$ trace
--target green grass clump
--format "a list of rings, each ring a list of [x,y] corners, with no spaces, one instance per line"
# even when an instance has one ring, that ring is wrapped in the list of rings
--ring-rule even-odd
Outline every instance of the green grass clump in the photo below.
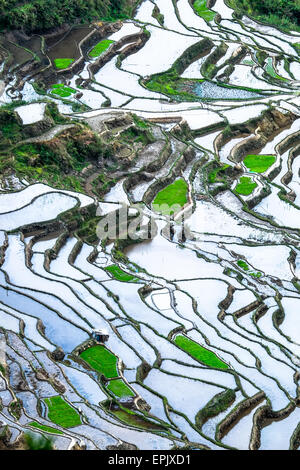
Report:
[[[157,212],[161,212],[165,215],[172,215],[174,212],[172,208],[173,205],[177,205],[182,207],[186,204],[187,200],[188,185],[183,179],[179,179],[165,188],[158,193],[153,202],[153,204],[155,211],[157,207]],[[161,207],[163,205],[166,207]]]
[[[197,343],[187,337],[182,335],[178,335],[175,339],[175,344],[188,353],[197,360],[210,367],[222,369],[227,369],[230,367],[220,359],[212,352],[201,346]]]
[[[262,273],[258,271],[259,272],[248,272],[250,268],[246,262],[242,260],[238,260],[237,262],[238,266],[244,270],[248,274],[254,278],[258,279],[262,277]]]
[[[151,132],[148,128],[148,126],[143,126],[139,125],[137,126],[133,126],[122,131],[120,135],[121,138],[125,145],[136,143],[141,143],[144,145],[146,145],[155,141],[155,139]]]
[[[98,345],[93,347],[89,348],[80,354],[80,357],[90,365],[94,369],[105,376],[105,377],[110,378],[118,377],[117,362],[117,357],[108,350],[105,346]]]
[[[0,131],[1,135],[0,144],[0,151],[5,150],[11,145],[18,141],[22,138],[23,127],[21,121],[17,115],[11,107],[6,105],[0,107]]]
[[[47,437],[39,435],[36,433],[34,433],[29,432],[24,435],[25,440],[28,450],[53,450],[53,446],[54,442],[52,437]]]
[[[261,278],[262,274],[261,272],[253,272],[249,274],[254,278],[258,278],[257,279]]]
[[[257,186],[257,183],[251,181],[253,180],[249,177],[241,177],[240,180],[239,184],[236,186],[235,191],[236,193],[247,196],[248,195],[250,195]]]
[[[118,419],[131,426],[133,426],[137,427],[151,431],[166,431],[166,428],[149,420],[148,420],[142,416],[141,416],[130,410],[126,409],[121,409],[117,410],[111,411]]]
[[[300,7],[298,0],[227,0],[228,6],[236,10],[240,19],[244,13],[251,17],[272,25],[273,26],[278,27],[285,31],[290,32],[291,30],[300,31],[300,21],[299,17]]]
[[[55,397],[45,398],[45,402],[48,408],[48,418],[54,423],[62,427],[67,428],[78,426],[82,424],[79,414],[60,396],[53,396]]]
[[[202,17],[205,21],[212,21],[215,17],[216,13],[213,11],[207,8],[206,0],[195,0],[194,4],[193,5],[194,10],[196,11],[198,15]]]
[[[54,63],[57,69],[61,69],[60,70],[68,68],[74,61],[74,59],[72,58],[56,58],[58,59],[54,59]]]
[[[132,117],[134,122],[136,126],[142,129],[147,129],[149,127],[149,123],[144,121],[144,120],[137,116],[138,115],[132,114]]]
[[[216,180],[216,179],[219,175],[218,174],[223,171],[230,167],[230,165],[226,164],[221,167],[217,168],[213,170],[209,173],[208,178],[209,183],[213,184]]]
[[[39,429],[43,431],[55,434],[63,434],[60,430],[56,429],[55,428],[40,424],[41,423],[36,422],[32,422],[27,424],[30,426]]]
[[[0,363],[0,372],[5,378],[6,374],[6,370],[4,366]]]
[[[248,271],[249,270],[249,266],[248,265],[245,261],[241,260],[238,260],[237,265],[238,263],[238,266],[242,268],[244,271]]]
[[[93,58],[95,58],[99,56],[110,47],[111,44],[115,41],[106,39],[101,41],[90,51],[89,56]]]
[[[21,417],[22,413],[22,403],[17,397],[16,399],[12,401],[9,405],[8,409],[10,414],[16,418],[18,421]]]
[[[196,425],[200,430],[204,423],[209,419],[225,411],[234,401],[236,397],[234,390],[228,389],[216,395],[200,410],[196,416]]]
[[[105,270],[109,272],[114,278],[120,281],[127,282],[136,282],[140,280],[136,277],[132,275],[128,274],[116,265],[112,265],[105,268]]]
[[[122,379],[116,379],[118,380],[113,380],[109,382],[109,384],[107,388],[116,396],[120,398],[130,396],[135,396],[135,395],[131,389],[124,383]]]
[[[52,85],[52,89],[51,93],[59,96],[63,98],[69,97],[70,96],[75,93],[76,93],[76,89],[75,91],[74,89],[64,85],[65,84],[56,84]]]
[[[253,172],[259,173],[263,173],[264,172],[268,169],[274,164],[276,160],[276,156],[272,155],[248,155],[244,160],[244,162],[243,162],[248,169]]]
[[[274,70],[272,58],[270,56],[267,60],[267,63],[265,69],[268,74],[272,77],[278,80],[286,81],[287,82],[288,80],[286,78],[282,77],[275,72],[277,71]]]

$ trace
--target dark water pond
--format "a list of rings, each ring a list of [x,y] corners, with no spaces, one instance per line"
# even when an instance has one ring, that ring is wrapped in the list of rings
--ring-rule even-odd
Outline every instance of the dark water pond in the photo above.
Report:
[[[48,54],[51,60],[58,58],[69,58],[78,59],[80,55],[78,44],[91,32],[91,28],[82,26],[84,27],[80,27],[74,28],[59,42],[53,46],[51,48]]]

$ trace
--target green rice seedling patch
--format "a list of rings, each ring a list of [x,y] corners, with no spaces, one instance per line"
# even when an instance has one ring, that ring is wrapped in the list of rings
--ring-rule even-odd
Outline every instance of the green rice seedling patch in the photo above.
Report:
[[[197,14],[202,17],[205,21],[212,21],[215,17],[216,13],[213,11],[207,8],[207,5],[206,0],[195,0],[194,4],[193,2],[193,7]]]
[[[197,343],[183,335],[178,335],[175,339],[175,344],[185,351],[189,353],[193,357],[200,362],[210,367],[222,369],[228,369],[229,367],[228,365],[216,356],[216,354],[203,347]]]
[[[153,206],[156,211],[161,213],[165,215],[172,215],[174,212],[172,208],[173,204],[182,207],[187,203],[187,198],[188,186],[185,180],[181,179],[176,180],[176,181],[160,191],[155,198],[153,202]]]
[[[250,272],[252,273],[248,273],[254,278],[258,278],[257,279],[261,278],[262,274],[261,272]]]
[[[240,180],[239,184],[235,187],[235,192],[241,195],[246,195],[244,196],[250,195],[257,186],[257,183],[253,182],[251,178],[249,177],[241,177]]]
[[[89,56],[93,58],[99,57],[102,53],[106,51],[114,41],[106,39],[101,41],[90,51]]]
[[[270,56],[267,60],[267,65],[266,63],[265,71],[272,77],[278,80],[284,81],[286,82],[289,81],[285,78],[278,75],[275,70],[273,66],[273,62],[271,57]]]
[[[108,349],[101,345],[97,345],[87,349],[80,354],[80,358],[86,362],[94,369],[108,378],[113,378],[118,377],[117,362],[117,357],[112,353]]]
[[[54,59],[54,63],[56,68],[60,70],[62,70],[68,68],[74,61],[74,59],[72,58],[56,58],[58,59]]]
[[[128,397],[135,396],[135,395],[131,389],[124,383],[122,379],[116,379],[118,380],[113,380],[109,382],[108,388],[115,396],[120,398],[124,397]]]
[[[109,272],[114,278],[120,281],[127,282],[138,282],[139,280],[138,278],[132,275],[127,273],[120,268],[116,265],[112,265],[105,268],[105,270]]]
[[[245,261],[241,260],[238,260],[237,265],[238,263],[238,266],[242,268],[244,271],[248,271],[249,270],[249,266],[248,265]]]
[[[39,429],[43,431],[48,432],[54,434],[63,434],[60,430],[56,429],[55,428],[40,424],[41,423],[36,422],[32,422],[27,424],[31,427],[33,427]]]
[[[263,173],[268,169],[274,164],[276,160],[276,156],[272,155],[248,155],[244,160],[243,162],[248,169],[252,172],[261,173]]]
[[[60,396],[53,396],[55,397],[46,398],[44,400],[48,408],[48,418],[54,423],[62,427],[67,428],[78,426],[82,424],[79,414]]]
[[[63,84],[55,84],[51,87],[52,89],[51,94],[57,95],[63,98],[69,97],[73,94],[76,93],[76,90],[67,86],[66,86]]]

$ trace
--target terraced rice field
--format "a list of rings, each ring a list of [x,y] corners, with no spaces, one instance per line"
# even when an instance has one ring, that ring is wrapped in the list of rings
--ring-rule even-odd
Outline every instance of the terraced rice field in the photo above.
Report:
[[[300,441],[299,414],[300,346],[300,187],[299,180],[300,130],[300,35],[292,31],[289,35],[245,17],[238,19],[222,0],[217,0],[210,10],[204,0],[145,0],[138,7],[135,18],[112,26],[88,26],[77,41],[68,41],[68,35],[43,54],[43,67],[30,68],[27,55],[22,69],[20,47],[15,46],[13,63],[6,62],[0,80],[0,103],[20,117],[1,123],[0,266],[0,432],[6,425],[11,432],[7,441],[12,445],[24,431],[51,435],[57,449],[70,449],[76,444],[89,450],[115,448],[126,442],[130,449],[298,449]],[[107,215],[118,225],[124,209],[126,216],[117,232],[104,238],[96,229]],[[155,211],[152,203],[179,204],[179,211]],[[109,337],[104,346],[93,339],[92,332],[105,329]],[[56,71],[49,56],[72,50],[74,59],[55,58]],[[122,235],[132,226],[136,238]],[[14,78],[4,81],[5,72]],[[110,144],[114,152],[105,152]]]

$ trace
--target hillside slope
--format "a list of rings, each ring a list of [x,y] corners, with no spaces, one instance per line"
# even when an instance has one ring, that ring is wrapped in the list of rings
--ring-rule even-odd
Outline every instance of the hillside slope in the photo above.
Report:
[[[27,32],[44,31],[61,25],[66,22],[71,23],[79,19],[83,21],[90,21],[94,19],[113,19],[126,17],[130,15],[136,3],[136,0],[24,0],[20,2],[17,0],[0,0],[0,26],[3,28],[18,29],[22,29]]]
[[[239,12],[248,14],[248,15],[260,20],[280,27],[285,30],[300,30],[300,4],[298,0],[228,0],[228,5]]]

